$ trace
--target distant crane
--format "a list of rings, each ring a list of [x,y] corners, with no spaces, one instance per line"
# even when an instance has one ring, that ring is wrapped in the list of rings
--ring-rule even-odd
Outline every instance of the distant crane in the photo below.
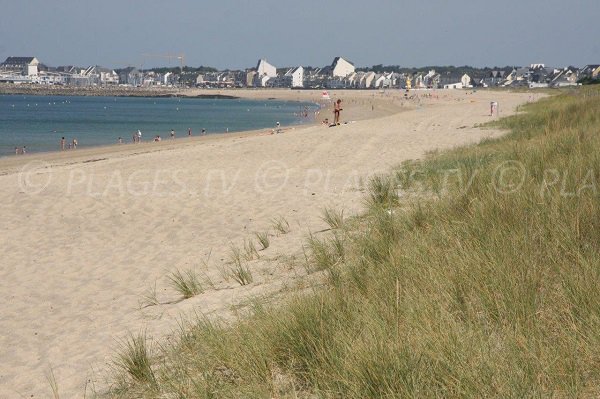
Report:
[[[183,69],[185,60],[185,56],[183,53],[178,55],[166,54],[142,54],[143,57],[160,58],[164,58],[169,59],[169,61],[175,59],[180,61],[180,80],[183,73]],[[180,82],[181,84],[181,79]]]
[[[174,59],[179,60],[180,64],[180,72],[183,73],[183,68],[185,61],[185,55],[183,54],[176,55],[168,54],[142,54],[143,57],[162,58],[170,59],[168,60],[170,61]]]

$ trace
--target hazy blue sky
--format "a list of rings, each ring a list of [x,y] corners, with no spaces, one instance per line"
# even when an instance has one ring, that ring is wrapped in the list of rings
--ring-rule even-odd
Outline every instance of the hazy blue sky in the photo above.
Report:
[[[218,1],[102,0],[0,0],[0,58],[11,56],[37,56],[42,62],[53,66],[71,64],[83,66],[94,64],[115,67],[131,64],[136,66],[177,65],[176,61],[157,58],[142,58],[143,53],[164,54],[185,53],[187,66],[209,65],[221,68],[242,68],[254,66],[259,58],[265,57],[275,66],[323,66],[331,63],[333,57],[340,55],[363,67],[381,63],[407,66],[450,65],[498,66],[543,63],[553,66],[581,65],[600,62],[600,0],[512,0],[490,1],[462,0],[422,0],[418,1],[384,0],[222,0]]]

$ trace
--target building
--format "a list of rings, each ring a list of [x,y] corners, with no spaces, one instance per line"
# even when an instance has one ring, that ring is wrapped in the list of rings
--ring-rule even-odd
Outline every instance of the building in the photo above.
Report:
[[[276,67],[267,62],[268,61],[264,59],[260,59],[257,64],[256,71],[256,75],[254,75],[252,85],[257,86],[263,87],[267,86],[267,82],[271,79],[277,77],[277,71]]]
[[[119,74],[119,83],[134,86],[138,86],[142,85],[143,79],[143,75],[137,68],[133,67],[128,67],[121,70]]]
[[[348,61],[341,57],[336,57],[333,61],[331,68],[331,73],[333,77],[339,77],[344,78],[354,72],[355,72],[355,68],[354,64]]]
[[[587,65],[582,68],[581,69],[579,74],[580,78],[597,79],[600,71],[600,65],[594,64],[596,65]]]
[[[256,78],[257,72],[253,70],[250,70],[246,72],[245,86],[251,87],[252,85],[253,87]]]
[[[361,80],[359,87],[368,89],[373,87],[373,82],[375,81],[376,77],[376,73],[372,71],[370,71],[365,74]]]
[[[44,85],[63,85],[67,84],[68,80],[68,75],[63,73],[55,72],[44,72],[39,73],[37,77],[37,83]]]
[[[6,72],[10,72],[22,75],[33,76],[38,75],[40,63],[38,59],[34,57],[8,57],[0,66],[0,71]]]
[[[283,78],[282,86],[295,88],[299,88],[304,87],[304,68],[301,66],[289,69],[286,73]]]
[[[468,74],[464,74],[461,78],[461,81],[463,88],[469,88],[473,87],[471,78]]]
[[[574,67],[567,67],[561,70],[560,70],[553,76],[551,81],[549,85],[552,87],[559,87],[574,86],[578,85],[577,80],[578,82],[578,69]]]
[[[498,85],[504,80],[505,72],[506,71],[500,70],[492,70],[486,76],[485,75],[481,81],[481,83],[483,87],[493,87]]]
[[[435,70],[430,70],[427,75],[426,74],[423,78],[423,84],[428,88],[438,88],[441,80],[441,76],[438,72],[437,74]]]
[[[96,72],[99,76],[100,84],[105,85],[118,85],[119,81],[119,76],[115,71],[111,69],[98,66],[96,66]]]
[[[389,78],[385,75],[387,74],[382,74],[380,75],[376,75],[375,82],[375,88],[376,88],[380,89],[385,87],[389,87]]]
[[[444,85],[444,89],[462,89],[463,87],[463,86],[462,82],[456,82],[458,83],[446,84]]]
[[[262,59],[258,61],[257,68],[257,73],[262,76],[263,75],[270,77],[275,77],[277,76],[277,72],[276,67],[267,62],[265,59]]]

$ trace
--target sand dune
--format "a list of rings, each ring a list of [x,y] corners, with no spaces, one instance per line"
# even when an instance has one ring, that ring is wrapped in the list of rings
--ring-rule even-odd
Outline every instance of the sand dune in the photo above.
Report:
[[[270,135],[268,130],[221,137],[103,148],[0,159],[0,207],[2,259],[0,269],[0,295],[4,299],[0,322],[0,398],[48,397],[51,389],[45,377],[52,366],[62,398],[83,397],[87,383],[101,390],[118,339],[145,328],[154,339],[165,339],[176,326],[179,315],[194,312],[232,316],[232,306],[257,295],[274,295],[302,282],[303,268],[293,268],[293,256],[300,253],[305,235],[325,228],[318,215],[325,206],[344,208],[346,214],[360,212],[364,195],[360,187],[369,175],[385,171],[404,160],[421,157],[426,151],[475,142],[500,132],[474,128],[475,124],[489,121],[489,101],[499,101],[503,115],[513,112],[517,105],[526,101],[531,95],[481,90],[473,94],[461,91],[437,91],[434,98],[422,98],[420,102],[402,100],[402,93],[332,92],[344,100],[343,119],[357,122],[333,128],[315,125],[286,129],[283,134]],[[221,277],[231,244],[239,246],[256,231],[272,231],[271,218],[284,216],[292,226],[289,234],[271,237],[271,245],[252,266],[256,282],[244,288]],[[169,286],[165,275],[176,269],[195,268],[211,278],[217,287],[184,302]],[[318,100],[321,92],[267,91],[241,91],[236,94],[248,97]],[[141,296],[155,285],[162,305],[140,308]],[[317,119],[333,118],[328,108]]]

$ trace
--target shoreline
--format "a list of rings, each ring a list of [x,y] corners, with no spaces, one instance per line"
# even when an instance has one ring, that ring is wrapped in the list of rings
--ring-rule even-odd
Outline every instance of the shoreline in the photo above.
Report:
[[[82,158],[82,162],[91,157],[108,157],[113,158],[117,155],[124,156],[140,153],[151,153],[157,151],[169,150],[219,140],[225,140],[237,137],[242,138],[251,136],[270,135],[274,129],[269,127],[264,128],[218,133],[212,133],[204,136],[196,135],[191,137],[185,136],[172,140],[165,138],[158,142],[147,140],[138,145],[127,141],[121,144],[116,143],[91,146],[81,146],[77,149],[42,151],[16,155],[14,154],[0,155],[0,175],[7,174],[7,169],[11,169],[16,166],[22,166],[33,160],[40,160],[46,162],[63,161],[70,160],[77,163],[77,159]],[[297,97],[298,93],[286,92],[279,89],[260,91],[240,89],[231,89],[239,92],[239,96],[234,97],[251,100],[276,100],[290,102],[310,103],[319,106],[317,117],[313,121],[292,125],[282,126],[281,130],[284,132],[322,125],[318,119],[323,111],[328,109],[322,106],[317,97],[321,95],[321,91],[306,91],[305,97]],[[207,94],[195,94],[198,90],[202,91],[206,89],[191,89],[185,97],[192,98],[209,98],[207,97],[199,97]],[[210,95],[225,98],[233,97],[220,92]],[[404,110],[398,108],[395,112],[386,111],[385,115],[390,115]],[[333,116],[325,116],[331,120]],[[353,107],[348,111],[352,111]]]
[[[228,94],[214,93],[209,94],[202,93],[198,94],[191,94],[177,97],[193,99],[229,100],[244,99],[256,101],[271,100],[280,101],[292,104],[297,103],[310,104],[318,114],[322,109],[322,104],[317,101],[291,99],[286,96],[270,97],[266,99],[262,98],[254,98],[251,96],[236,96]],[[102,144],[88,146],[80,144],[79,148],[76,151],[99,149],[115,150],[120,147],[131,143],[128,139],[121,144],[111,142]],[[261,128],[252,128],[248,129],[243,127],[241,130],[234,130],[227,132],[211,133],[207,136],[225,136],[229,134],[254,133],[262,132],[272,128],[265,126]],[[312,117],[300,120],[293,124],[285,125],[286,129],[300,128],[304,126],[311,126],[317,122]],[[72,150],[51,150],[31,151],[31,146],[28,153],[24,156],[44,156],[55,153],[72,152]],[[22,157],[23,154],[6,153],[0,155],[0,166],[2,160],[7,158]],[[168,95],[166,95],[144,97],[140,96],[120,96],[123,97],[148,98],[176,98]],[[166,141],[171,141],[165,137],[160,143],[154,142],[152,138],[141,143],[152,143],[156,145]],[[77,94],[68,94],[68,96],[78,97],[91,97],[84,94],[79,93]],[[177,144],[183,139],[190,139],[189,136],[183,136],[176,139]],[[191,137],[195,139],[206,136],[201,136],[197,133],[196,135]],[[21,96],[21,94],[0,94],[1,95],[8,95]],[[44,94],[26,94],[29,95],[35,95],[44,96]],[[54,94],[48,94],[49,97]]]

